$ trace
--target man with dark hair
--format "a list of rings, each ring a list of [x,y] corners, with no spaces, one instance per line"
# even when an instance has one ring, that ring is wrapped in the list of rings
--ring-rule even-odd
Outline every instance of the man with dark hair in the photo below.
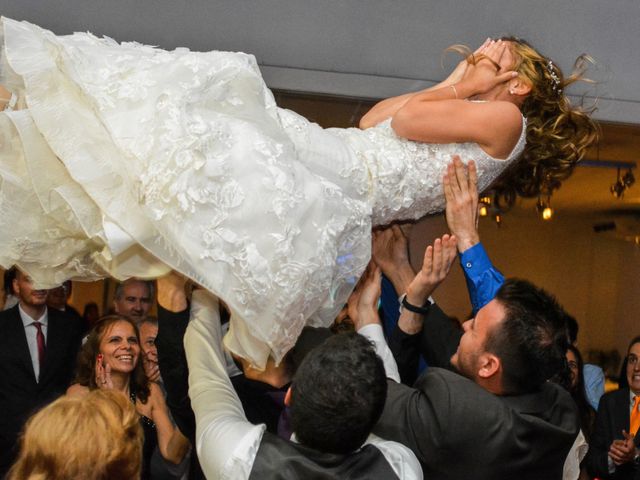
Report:
[[[502,372],[499,385],[489,390],[505,395],[527,393],[533,391],[564,368],[566,351],[569,345],[567,333],[567,315],[554,298],[528,282],[521,280],[511,279],[506,281],[498,291],[491,309],[502,317],[500,328],[493,328],[488,331],[484,340],[484,350],[496,356],[501,366]],[[471,379],[476,375],[475,366],[466,364],[461,357],[460,348],[450,361],[459,372]],[[466,338],[463,334],[460,344]],[[499,378],[492,377],[496,382]]]
[[[589,473],[595,477],[603,479],[626,480],[635,480],[640,479],[640,335],[631,340],[627,351],[625,377],[627,381],[627,386],[605,394],[601,401],[601,407],[598,411],[586,461]]]
[[[384,405],[386,385],[384,366],[371,343],[356,334],[342,334],[331,338],[308,353],[296,373],[287,397],[291,410],[294,441],[288,441],[265,431],[265,425],[252,425],[247,421],[239,400],[226,373],[217,300],[205,291],[194,291],[190,322],[184,339],[189,370],[189,395],[196,418],[196,443],[201,466],[207,478],[259,479],[264,478],[364,479],[422,478],[418,462],[410,450],[397,443],[386,441],[369,434]]]
[[[526,281],[507,279],[494,299],[480,309],[474,318],[464,323],[463,332],[458,332],[449,319],[427,298],[448,270],[448,250],[457,248],[450,238],[443,237],[428,250],[421,270],[407,288],[399,323],[408,340],[429,345],[431,330],[448,345],[432,350],[452,353],[451,364],[457,372],[431,366],[412,388],[390,381],[385,410],[374,432],[386,438],[398,441],[411,448],[420,460],[426,479],[489,479],[502,478],[535,479],[561,479],[565,460],[579,431],[578,415],[570,395],[559,386],[547,381],[561,368],[568,343],[566,314],[553,297]],[[446,366],[449,362],[441,354],[430,358],[430,365]],[[455,338],[459,339],[457,349],[449,346]],[[429,322],[429,328],[423,330],[423,322]]]
[[[386,374],[382,361],[376,354],[369,341],[362,336],[354,333],[345,333],[330,338],[310,353],[302,363],[296,374],[290,390],[291,416],[293,429],[299,442],[320,451],[342,454],[353,452],[363,445],[382,412],[387,392]],[[332,413],[332,418],[330,422],[318,414],[332,404],[339,406]]]
[[[81,322],[56,309],[48,309],[46,303],[48,290],[36,289],[29,275],[18,269],[12,283],[14,293],[19,300],[17,305],[0,313],[0,398],[0,479],[9,468],[17,451],[18,435],[24,424],[31,414],[65,392],[71,381],[75,365],[76,356],[82,336],[83,330]]]

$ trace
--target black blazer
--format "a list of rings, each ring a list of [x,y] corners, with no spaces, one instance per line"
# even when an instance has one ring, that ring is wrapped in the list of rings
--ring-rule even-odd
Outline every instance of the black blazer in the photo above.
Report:
[[[81,342],[83,329],[80,322],[64,313],[53,309],[48,309],[48,320],[46,362],[40,375],[40,382],[36,382],[24,328],[17,306],[0,313],[0,479],[10,466],[17,452],[18,435],[29,416],[64,393],[70,384],[75,370],[77,353]]]
[[[591,475],[605,479],[628,480],[640,480],[640,469],[634,462],[617,467],[613,474],[608,473],[608,450],[614,439],[623,439],[622,430],[629,431],[630,417],[630,388],[625,388],[605,394],[601,398],[587,457],[587,467]],[[640,432],[635,437],[635,445],[640,448]]]

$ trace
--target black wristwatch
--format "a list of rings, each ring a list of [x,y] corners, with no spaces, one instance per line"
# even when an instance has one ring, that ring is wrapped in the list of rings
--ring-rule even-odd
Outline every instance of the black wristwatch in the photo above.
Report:
[[[401,302],[400,310],[401,314],[403,308],[414,313],[425,315],[429,312],[429,308],[432,303],[427,299],[425,304],[421,307],[413,305],[407,301],[407,296],[405,292],[400,298],[400,304]]]

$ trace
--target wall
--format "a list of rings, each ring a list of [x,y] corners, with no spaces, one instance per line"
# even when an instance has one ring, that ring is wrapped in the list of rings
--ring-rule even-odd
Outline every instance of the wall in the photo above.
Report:
[[[560,302],[580,323],[579,347],[584,352],[593,349],[617,349],[623,354],[631,337],[640,333],[639,313],[640,309],[640,285],[637,280],[640,269],[640,249],[633,244],[592,232],[592,219],[562,216],[561,211],[549,223],[539,220],[533,211],[516,210],[505,215],[502,225],[498,228],[492,220],[483,217],[480,223],[480,233],[489,254],[495,264],[505,275],[525,278],[555,294]],[[456,262],[452,273],[434,296],[446,311],[460,319],[466,319],[471,309],[461,269]],[[446,233],[446,224],[442,215],[424,220],[415,226],[411,234],[411,257],[415,267],[420,266],[425,246],[437,235]]]

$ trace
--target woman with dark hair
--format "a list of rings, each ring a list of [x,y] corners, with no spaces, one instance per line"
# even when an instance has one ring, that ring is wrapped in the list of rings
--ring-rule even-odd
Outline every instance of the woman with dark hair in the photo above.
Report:
[[[173,424],[161,390],[155,383],[149,382],[145,375],[140,356],[139,332],[136,326],[128,317],[117,315],[109,315],[101,319],[91,331],[79,354],[75,383],[66,391],[69,396],[86,396],[91,390],[102,389],[120,391],[129,398],[139,414],[144,433],[142,479],[149,478],[149,468],[151,457],[157,445],[163,458],[175,464],[181,463],[189,448],[189,442]]]
[[[119,43],[84,33],[59,37],[34,25],[5,19],[1,80],[18,110],[0,115],[0,131],[11,140],[0,145],[0,158],[6,158],[9,171],[2,192],[8,198],[16,188],[37,190],[10,210],[11,215],[30,215],[29,225],[7,217],[9,228],[0,223],[0,259],[29,264],[31,276],[43,283],[52,281],[51,276],[117,276],[160,276],[170,266],[210,290],[230,307],[233,326],[224,343],[235,353],[262,369],[270,355],[279,363],[306,323],[330,325],[369,261],[372,226],[419,218],[444,208],[441,178],[453,154],[477,163],[480,190],[486,189],[505,171],[501,194],[510,202],[516,194],[531,196],[558,186],[596,138],[596,128],[585,111],[570,104],[564,89],[581,78],[582,66],[566,78],[556,64],[517,38],[490,40],[464,59],[447,79],[432,88],[384,100],[363,117],[359,129],[323,129],[291,111],[278,108],[252,56],[241,53],[166,51],[134,43]],[[51,181],[31,182],[28,171],[51,171]],[[38,249],[16,244],[16,239],[37,242]]]
[[[593,428],[596,413],[588,401],[586,394],[583,372],[584,363],[580,352],[574,345],[569,345],[566,355],[567,361],[570,371],[571,376],[569,390],[578,408],[580,419],[581,429],[587,442],[589,442]]]

